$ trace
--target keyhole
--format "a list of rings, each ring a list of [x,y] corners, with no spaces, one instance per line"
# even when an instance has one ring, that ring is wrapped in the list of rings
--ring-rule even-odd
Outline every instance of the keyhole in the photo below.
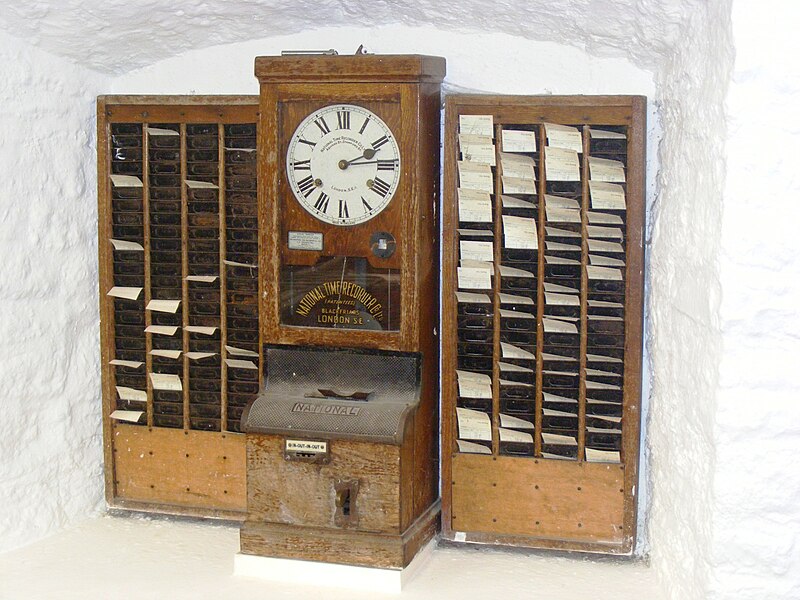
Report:
[[[342,515],[346,517],[350,517],[350,501],[351,503],[350,489],[346,489],[341,492],[340,502],[341,502]]]

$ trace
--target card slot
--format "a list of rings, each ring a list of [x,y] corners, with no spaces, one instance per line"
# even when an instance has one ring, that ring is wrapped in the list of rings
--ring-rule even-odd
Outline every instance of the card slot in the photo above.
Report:
[[[621,451],[621,434],[603,434],[587,432],[585,440],[586,446],[597,449]]]
[[[533,386],[515,385],[511,383],[500,383],[500,397],[502,398],[522,400],[535,400],[535,392],[536,388]]]
[[[227,412],[229,422],[232,420],[238,422],[241,418],[245,407],[233,407],[229,406]]]
[[[458,397],[457,402],[457,407],[473,410],[485,413],[491,416],[492,412],[492,398],[478,398]]]
[[[192,178],[197,177],[207,178],[210,177],[218,177],[219,171],[219,162],[193,162],[187,162],[186,174]]]
[[[151,252],[169,252],[180,253],[182,249],[182,243],[180,239],[155,239],[151,238],[150,244]],[[178,253],[173,256],[177,257]]]
[[[228,292],[226,300],[228,303],[243,304],[257,304],[257,296],[254,294],[248,294],[237,292]]]
[[[254,123],[238,123],[234,124],[230,124],[224,125],[225,140],[227,142],[229,138],[247,138],[255,142],[256,126]]]
[[[257,179],[253,176],[235,176],[226,179],[226,189],[233,191],[255,191],[257,188]]]
[[[135,200],[141,203],[143,192],[142,188],[130,188],[112,187],[112,201],[123,200],[127,200],[131,201]],[[139,204],[139,208],[141,209],[141,204]]]
[[[151,182],[151,186],[148,191],[151,200],[163,201],[164,200],[179,201],[181,198],[181,194],[180,187],[154,187]]]
[[[164,415],[153,415],[153,424],[155,427],[159,427],[179,429],[183,427],[183,420],[182,416]]]
[[[115,410],[123,410],[142,411],[142,403],[140,402],[117,399],[115,402]],[[146,425],[146,417],[143,413],[136,422],[125,421],[126,425]]]
[[[577,436],[577,425],[578,415],[576,414],[573,416],[542,416],[542,431],[546,430],[549,432],[573,432]]]
[[[181,209],[180,202],[175,200],[157,200],[151,199],[149,206],[150,207],[151,223],[154,219],[158,219],[158,215],[162,214],[173,215],[177,215],[179,223],[180,221],[180,215]]]
[[[140,212],[114,212],[112,215],[112,223],[115,225],[124,225],[128,226],[133,225],[141,227],[143,223],[143,214]]]
[[[157,257],[151,253],[151,275],[164,276],[176,276],[180,277],[182,274],[182,265],[178,262],[170,262],[157,260]],[[159,258],[162,255],[158,255]]]
[[[151,298],[154,299],[172,300],[181,297],[182,292],[180,287],[157,287],[151,285]]]
[[[232,330],[228,332],[228,340],[230,343],[253,342],[258,342],[258,331],[252,331]]]
[[[121,367],[117,367],[115,377],[115,385],[119,386],[128,387],[140,390],[146,389],[147,382],[145,374],[141,373],[133,373],[131,369],[125,369]],[[130,371],[128,373],[122,372],[124,370]]]
[[[173,336],[155,335],[151,335],[153,349],[170,350],[182,350],[182,339],[180,335],[176,333],[177,334]]]
[[[151,161],[149,164],[149,171],[151,175],[176,175],[180,173],[180,162],[176,161],[164,162],[157,162]]]
[[[594,400],[605,402],[622,403],[623,399],[623,393],[621,389],[617,390],[608,389],[604,390],[596,389],[587,390],[587,398],[590,398]]]
[[[458,356],[486,356],[491,357],[493,352],[493,347],[491,343],[460,342],[457,344],[458,350]]]
[[[195,201],[187,204],[187,208],[189,215],[189,220],[191,223],[192,215],[198,214],[213,215],[218,214],[219,208],[219,203],[215,201]]]
[[[156,415],[162,416],[166,415],[183,416],[183,404],[176,402],[161,402],[155,403],[154,401],[153,408],[154,417]]]
[[[473,317],[481,317],[491,319],[492,317],[492,303],[458,303],[457,310],[457,316],[466,318]]]
[[[598,334],[620,336],[624,336],[625,324],[623,320],[615,320],[597,319],[589,318],[587,321],[587,330],[589,334]]]
[[[144,338],[144,333],[143,329],[137,326],[133,326],[117,324],[114,328],[115,332],[116,339],[127,338]]]
[[[143,206],[140,199],[112,199],[112,213],[133,213],[142,214]]]
[[[154,325],[164,325],[181,326],[181,314],[179,309],[177,313],[173,314],[156,311],[150,311],[151,317],[151,323]]]
[[[199,202],[211,202],[218,205],[218,190],[210,188],[189,188],[187,191],[187,198],[190,203]]]
[[[571,375],[563,374],[542,373],[542,388],[556,394],[560,393],[556,390],[567,389],[576,389],[579,381],[579,376],[577,372]]]
[[[241,163],[225,164],[225,174],[227,178],[234,177],[256,177],[256,165],[252,162],[247,163]]]
[[[239,407],[244,408],[248,404],[256,397],[257,393],[231,393],[229,387],[229,392],[227,398],[229,408],[230,407]]]
[[[142,134],[139,130],[138,132],[129,134],[127,133],[112,133],[111,139],[112,147],[113,149],[122,148],[142,148]]]
[[[490,329],[478,329],[474,328],[472,329],[459,329],[457,332],[457,337],[459,342],[468,343],[491,343],[493,338],[494,332]]]
[[[151,276],[150,280],[152,289],[180,289],[181,285],[181,278],[172,276]]]
[[[580,199],[582,194],[581,182],[584,178],[582,165],[579,170],[580,172],[580,180],[576,181],[546,181],[546,193],[556,195],[578,199]]]
[[[144,305],[143,294],[140,294],[138,300],[131,300],[124,298],[114,298],[114,311],[133,311],[135,310],[144,311]]]
[[[458,369],[463,370],[472,371],[491,375],[492,371],[492,357],[472,356],[459,356],[457,358]]]
[[[189,401],[190,405],[221,405],[221,396],[219,393],[194,391],[190,395]]]
[[[534,456],[534,446],[533,442],[529,443],[517,442],[508,442],[504,441],[499,443],[499,453],[506,456],[529,457]]]
[[[226,205],[257,205],[257,195],[255,191],[250,192],[233,192],[226,195]]]
[[[587,348],[613,348],[620,349],[624,348],[624,335],[616,335],[595,333],[589,332],[587,338]]]
[[[258,239],[258,231],[255,229],[251,230],[237,229],[229,229],[226,230],[228,240],[235,242],[253,242],[257,243]]]
[[[113,278],[114,284],[115,286],[126,287],[144,287],[144,275],[125,275],[115,274]]]
[[[127,311],[116,311],[114,315],[115,322],[122,325],[136,325],[144,327],[145,321],[145,317],[143,312]]]
[[[570,265],[560,264],[545,264],[545,280],[556,280],[560,285],[562,280],[568,280],[576,282],[578,286],[580,285],[581,273],[581,265],[579,264]]]
[[[259,386],[257,382],[251,382],[233,381],[229,379],[229,387],[228,385],[229,392],[236,394],[257,394],[259,390]]]
[[[155,225],[151,224],[150,233],[151,238],[156,238],[181,239],[181,230],[179,226]],[[179,218],[178,223],[179,225]]]
[[[195,404],[190,402],[189,411],[190,417],[194,417],[208,419],[220,419],[221,415],[221,406],[208,404]]]
[[[493,324],[491,317],[485,316],[465,315],[467,316],[457,316],[457,329],[459,330],[482,329],[491,328]]]
[[[179,188],[181,184],[181,179],[179,175],[161,174],[153,174],[153,163],[151,163],[150,168],[151,174],[149,182],[151,189],[156,188]]]
[[[228,378],[230,382],[257,382],[258,380],[259,374],[257,370],[236,368],[228,368]]]
[[[562,333],[544,332],[544,343],[545,347],[578,347],[580,343],[580,334],[579,331],[576,333]],[[555,355],[561,352],[554,351]]]
[[[201,136],[195,135],[191,136],[187,136],[187,148],[191,149],[210,150],[218,149],[218,135],[205,135]]]
[[[199,315],[203,316],[210,315],[214,315],[219,316],[220,312],[220,307],[219,303],[190,302],[188,308],[190,315]]]
[[[194,361],[190,362],[189,373],[190,378],[209,379],[219,379],[221,375],[221,369],[218,365],[216,368],[211,366],[197,366],[196,361]]]
[[[220,393],[221,388],[221,383],[219,379],[213,379],[191,378],[190,376],[189,383],[189,387],[191,391],[210,392]]]
[[[501,250],[501,264],[505,265],[514,266],[521,269],[523,264],[532,265],[537,263],[538,250],[515,249],[511,249],[503,247]]]
[[[190,429],[194,430],[211,431],[220,431],[220,419],[209,419],[194,417],[190,419]]]
[[[258,243],[254,242],[235,242],[228,240],[226,244],[226,248],[227,260],[248,264],[258,265]]]
[[[143,240],[143,230],[141,226],[112,225],[112,234],[114,239],[133,240]]]
[[[258,320],[258,307],[253,305],[242,305],[231,303],[227,303],[227,313],[229,316],[242,317],[249,317]]]
[[[142,125],[137,123],[113,123],[111,126],[111,130],[112,136],[136,135],[141,136],[142,134]]]
[[[231,329],[258,330],[258,318],[251,318],[233,317],[230,315],[228,315],[228,327]]]
[[[529,399],[508,397],[500,396],[500,412],[507,414],[533,422],[535,419],[535,400],[533,397]]]
[[[606,416],[622,418],[623,412],[622,404],[587,404],[586,411],[587,418],[591,418],[598,421],[597,417]]]
[[[248,217],[257,216],[257,206],[253,203],[232,203],[226,202],[226,215],[228,219],[235,218]]]
[[[577,460],[577,447],[572,446],[549,444],[542,444],[542,455],[549,454],[558,456],[562,459]]]
[[[121,354],[126,351],[145,351],[145,342],[144,335],[140,338],[125,338],[115,337],[115,346],[116,354]]]
[[[213,240],[215,241],[219,239],[219,228],[199,228],[193,227],[188,229],[188,236],[189,240],[195,240],[204,241]]]
[[[511,344],[533,352],[535,350],[537,338],[535,331],[505,331],[501,330],[500,335],[500,341]]]
[[[247,151],[234,149],[235,150],[226,149],[225,160],[226,164],[232,164],[240,165],[255,164],[256,158],[256,153]]]

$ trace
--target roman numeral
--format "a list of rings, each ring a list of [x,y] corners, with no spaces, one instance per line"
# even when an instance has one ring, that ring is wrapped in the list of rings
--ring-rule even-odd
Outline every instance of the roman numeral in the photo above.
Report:
[[[349,218],[349,213],[347,205],[346,200],[339,200],[339,218],[341,219],[345,218]]]
[[[306,140],[302,138],[301,137],[298,141],[298,142],[306,144],[312,147],[312,148],[315,147],[316,143],[311,141]]]
[[[321,192],[315,203],[314,208],[318,211],[322,212],[326,212],[329,204],[329,196],[323,192]],[[341,206],[340,211],[341,213]]]
[[[387,136],[385,135],[374,141],[372,145],[373,149],[377,149],[376,150],[389,141]]]
[[[372,208],[366,200],[365,198],[361,197],[361,200],[366,212],[371,212],[372,210]]]
[[[308,197],[315,187],[314,181],[313,177],[310,175],[297,182],[298,187],[301,193],[306,197]]]
[[[350,129],[350,111],[344,110],[340,111],[337,111],[337,115],[338,129]]]
[[[387,195],[391,186],[379,178],[376,177],[371,188],[374,192],[383,197]]]
[[[295,161],[291,166],[296,170],[310,170],[311,168],[310,163],[310,159],[308,160]]]
[[[367,116],[364,121],[359,131],[359,134],[363,134],[369,122],[371,117]]]
[[[389,159],[385,160],[377,160],[377,168],[380,172],[380,170],[386,170],[393,171],[397,168],[398,164],[398,159]]]
[[[314,122],[319,128],[322,132],[323,135],[330,133],[330,129],[327,124],[324,118],[325,117],[320,116],[319,118],[314,121]]]

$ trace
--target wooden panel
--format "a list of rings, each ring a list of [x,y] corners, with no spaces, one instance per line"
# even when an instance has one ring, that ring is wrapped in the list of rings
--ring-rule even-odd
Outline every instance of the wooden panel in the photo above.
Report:
[[[518,460],[513,458],[458,454],[453,457],[453,492],[452,523],[455,530],[590,541],[619,542],[624,541],[623,524],[624,496],[622,466],[550,460]]]
[[[643,281],[645,98],[633,96],[514,96],[456,95],[447,97],[445,120],[445,157],[443,190],[442,427],[443,534],[448,540],[463,532],[469,541],[618,553],[631,552],[635,539],[641,388]],[[495,157],[491,234],[494,240],[492,289],[484,290],[490,311],[481,324],[460,325],[457,297],[460,230],[475,228],[476,223],[460,222],[458,208],[459,115],[492,115]],[[463,354],[489,357],[468,362],[491,378],[491,400],[482,404],[468,398],[464,402],[489,413],[492,437],[490,455],[458,454],[455,406],[462,406],[455,370],[473,370],[462,357],[460,341],[479,342]],[[532,131],[538,148],[526,153],[536,170],[535,193],[515,196],[536,205],[507,211],[502,204],[502,133],[506,128]],[[498,313],[507,306],[497,298],[505,282],[500,267],[526,268],[537,284],[529,289],[532,305],[511,307],[535,317],[535,328],[513,331]],[[575,153],[578,164],[578,177],[548,178],[549,141],[543,124],[569,125],[582,140]],[[535,221],[539,245],[527,258],[506,253],[503,215],[520,215]],[[530,385],[532,392],[511,395],[498,363],[506,360],[502,342],[519,344],[528,352],[531,371],[519,380]],[[499,440],[500,412],[530,420],[530,428],[516,427],[518,434],[533,433],[530,444],[505,445]],[[591,181],[613,182],[625,195],[625,205],[593,205]],[[593,176],[590,161],[595,158],[616,161],[624,168],[624,180]],[[550,496],[542,507],[524,494],[531,477],[547,476]],[[544,332],[544,317],[575,323],[574,340]],[[601,265],[619,272],[617,279],[590,279],[588,265]],[[571,517],[548,525],[540,511],[548,506]],[[567,219],[548,212],[552,202],[555,207],[572,205],[576,218]],[[545,292],[576,295],[574,304],[548,301]],[[552,438],[546,444],[543,433],[565,435],[574,439],[573,447]],[[500,483],[493,479],[499,463],[505,465],[507,481]],[[594,128],[618,134],[614,140],[591,134]],[[573,260],[568,267],[553,267],[553,258]],[[596,493],[599,511],[584,492],[591,487]],[[511,503],[516,513],[505,508],[519,492],[523,501]],[[549,460],[553,454],[565,454],[566,461]],[[612,482],[604,475],[613,471],[619,479]],[[543,474],[541,463],[556,463]],[[470,513],[470,500],[481,509]],[[486,480],[498,484],[484,490]],[[602,216],[605,227],[597,227]]]
[[[358,524],[353,528],[361,531],[400,532],[400,446],[338,440],[330,441],[331,462],[326,465],[286,460],[284,456],[284,438],[276,436],[247,435],[248,489],[247,493],[248,521],[266,522],[315,527],[338,528],[334,522],[335,506],[334,479],[358,479],[359,489],[355,501],[358,513]]]
[[[117,497],[122,500],[200,508],[242,511],[246,509],[245,453],[245,436],[241,434],[194,431],[176,431],[163,428],[147,428],[115,423],[112,432],[112,445],[114,458]]]

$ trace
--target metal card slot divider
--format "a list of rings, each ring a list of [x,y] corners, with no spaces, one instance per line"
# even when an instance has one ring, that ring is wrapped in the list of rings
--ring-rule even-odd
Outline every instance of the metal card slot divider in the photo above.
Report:
[[[144,304],[145,328],[152,326],[152,314],[146,308],[151,299],[151,271],[150,208],[150,177],[149,172],[150,168],[148,122],[142,122],[142,175],[143,187],[142,196],[144,251]],[[152,333],[145,333],[145,364],[147,400],[146,406],[148,427],[153,427],[154,406],[152,381],[149,375],[152,371],[152,357],[150,353],[153,347]]]
[[[542,451],[543,405],[543,393],[542,389],[543,373],[543,364],[544,332],[543,321],[545,305],[544,287],[545,275],[546,221],[545,197],[546,193],[545,151],[546,141],[545,129],[543,125],[539,125],[537,144],[539,151],[539,172],[540,176],[538,182],[538,215],[537,232],[538,236],[537,273],[536,337],[535,396],[534,437],[534,455],[540,458]]]
[[[586,378],[588,326],[588,278],[587,269],[589,249],[588,244],[589,177],[589,163],[590,141],[589,126],[585,124],[582,128],[582,136],[583,152],[581,158],[581,279],[580,294],[580,336],[578,401],[577,460],[581,462],[585,461],[586,427]]]
[[[492,291],[493,315],[493,331],[492,342],[493,346],[492,375],[492,413],[491,417],[492,429],[492,453],[495,457],[500,454],[499,430],[500,426],[500,384],[500,368],[499,363],[501,355],[500,334],[500,265],[503,239],[502,224],[501,180],[497,167],[490,167],[494,175],[493,229],[494,233],[493,248],[493,267],[494,273]],[[497,142],[501,137],[502,126],[498,123],[494,123],[495,133],[495,165],[499,164],[499,152],[500,146]]]

